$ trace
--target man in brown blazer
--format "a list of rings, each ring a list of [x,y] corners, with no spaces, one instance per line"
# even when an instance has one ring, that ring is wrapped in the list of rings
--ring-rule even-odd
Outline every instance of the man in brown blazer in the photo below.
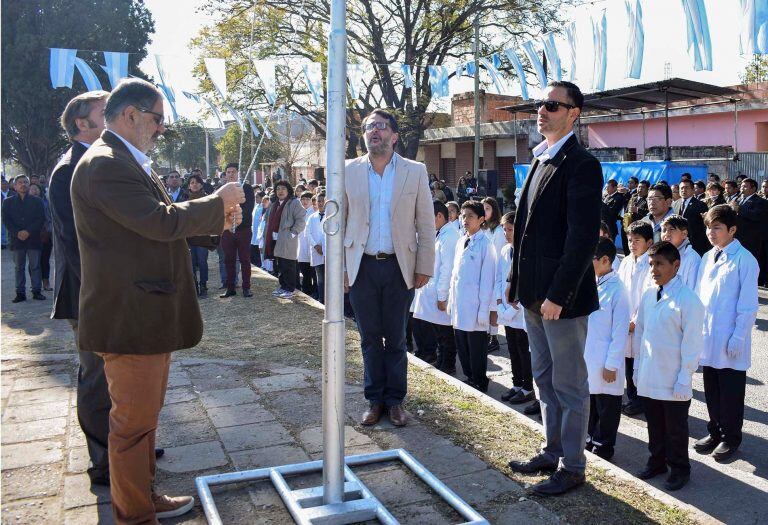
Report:
[[[393,151],[399,135],[396,118],[386,110],[376,109],[363,120],[363,134],[368,154],[347,162],[345,173],[345,206],[347,213],[344,238],[345,256],[345,279],[360,334],[364,365],[364,395],[371,405],[360,422],[364,425],[376,424],[386,409],[393,424],[403,426],[407,421],[401,405],[407,391],[407,365],[405,335],[409,308],[414,296],[414,288],[425,286],[433,272],[436,234],[432,201],[425,164],[405,159]]]
[[[117,524],[158,524],[158,518],[176,517],[190,510],[194,503],[193,498],[161,496],[153,491],[155,467],[155,433],[165,394],[172,350],[194,347],[201,339],[203,326],[196,294],[186,237],[219,234],[241,219],[239,203],[244,201],[243,190],[236,184],[225,185],[212,195],[184,203],[172,203],[146,155],[164,129],[163,103],[159,90],[141,79],[123,80],[110,94],[105,107],[106,129],[84,154],[75,169],[71,189],[73,210],[81,257],[81,285],[79,303],[79,344],[82,351],[95,352],[102,356],[112,405],[108,443],[112,505]]]

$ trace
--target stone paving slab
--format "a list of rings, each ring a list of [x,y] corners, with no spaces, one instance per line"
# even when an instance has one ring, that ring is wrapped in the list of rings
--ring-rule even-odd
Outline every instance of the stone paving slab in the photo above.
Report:
[[[67,418],[63,417],[58,418],[27,421],[22,423],[8,423],[3,425],[2,440],[2,445],[13,443],[24,442],[48,439],[65,434],[67,422]]]
[[[258,398],[254,391],[246,387],[241,388],[218,390],[203,392],[200,395],[200,399],[205,409],[210,411],[210,409],[235,405],[239,405],[256,402]]]
[[[18,423],[31,421],[44,420],[54,418],[65,417],[69,415],[70,408],[68,398],[60,400],[32,405],[25,405],[9,406],[3,414],[2,421],[3,424],[10,423]]]
[[[275,416],[260,404],[256,403],[245,404],[215,408],[207,411],[210,418],[213,424],[216,428],[222,428],[247,424],[258,423],[275,420]]]
[[[164,457],[157,462],[157,467],[164,470],[177,473],[199,471],[227,465],[228,461],[226,457],[219,441],[209,441],[207,442],[166,448]]]

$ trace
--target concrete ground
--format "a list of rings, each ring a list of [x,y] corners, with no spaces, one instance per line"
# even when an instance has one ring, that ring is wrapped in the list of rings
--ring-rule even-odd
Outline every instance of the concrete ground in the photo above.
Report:
[[[689,452],[692,465],[692,481],[681,490],[673,493],[675,497],[726,523],[765,523],[768,512],[768,291],[761,289],[759,313],[752,335],[752,366],[748,372],[745,409],[744,438],[738,453],[726,463],[717,463],[711,457],[698,454],[691,448]],[[613,464],[631,473],[641,470],[647,458],[647,433],[644,415],[633,417],[622,416]],[[489,374],[492,380],[488,395],[498,399],[511,385],[510,365],[504,339],[500,338],[501,350],[489,355]],[[689,420],[690,444],[707,434],[706,425],[708,418],[704,395],[702,376],[700,369],[693,378],[694,398],[691,405]],[[663,476],[649,482],[657,488],[663,490]],[[524,405],[510,406],[522,412]]]

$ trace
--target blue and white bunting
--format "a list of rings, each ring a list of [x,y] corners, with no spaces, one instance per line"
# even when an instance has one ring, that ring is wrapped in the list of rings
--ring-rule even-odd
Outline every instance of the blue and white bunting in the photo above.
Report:
[[[429,81],[432,97],[440,98],[449,96],[449,75],[447,66],[437,65],[428,65]]]
[[[243,132],[247,130],[246,123],[235,109],[226,101],[222,101],[222,104],[227,110]]]
[[[414,84],[414,80],[412,74],[411,66],[407,64],[401,64],[401,72],[404,78],[404,85],[406,89],[413,88]]]
[[[199,95],[185,91],[182,91],[182,93],[186,98],[199,104],[201,103],[201,100]]]
[[[178,120],[178,115],[176,107],[176,103],[175,92],[170,84],[160,55],[154,54],[155,63],[158,75],[160,81],[157,85],[163,94],[171,109],[173,120],[174,122]]]
[[[490,77],[493,84],[498,94],[501,94],[505,91],[504,82],[498,70],[488,59],[484,58],[480,58],[479,61],[485,68]]]
[[[357,64],[347,63],[347,77],[349,85],[349,90],[352,102],[356,101],[360,98],[361,92],[365,87],[364,78],[364,69],[362,64]]]
[[[53,88],[67,87],[71,89],[73,80],[76,54],[77,49],[50,48],[50,76]]]
[[[768,54],[768,0],[739,0],[740,4],[740,14],[739,19],[741,24],[739,40],[740,50],[740,54]]]
[[[594,61],[593,66],[593,77],[592,86],[594,91],[603,91],[605,88],[605,84],[607,68],[607,22],[606,11],[603,10],[596,20],[593,16],[592,20]]]
[[[578,42],[577,38],[576,23],[572,22],[565,26],[565,33],[568,50],[569,61],[568,74],[568,80],[572,82],[575,81],[577,69],[577,56],[576,51]]]
[[[262,83],[267,101],[270,105],[274,105],[277,97],[276,82],[276,65],[274,60],[254,60],[256,72]]]
[[[321,64],[317,62],[310,62],[303,65],[303,70],[308,88],[312,96],[315,106],[320,106],[323,101],[323,81]]]
[[[474,77],[476,72],[476,62],[474,61],[469,61],[464,64],[466,65],[465,66],[466,74],[471,77]]]
[[[246,117],[250,127],[252,133],[255,138],[259,137],[261,133],[260,132],[256,126],[256,124],[248,111],[244,111],[244,113]]]
[[[539,83],[541,89],[545,89],[547,84],[547,76],[541,59],[534,46],[534,42],[530,40],[522,44],[523,51],[524,51],[536,73]]]
[[[172,122],[176,122],[178,119],[178,114],[176,108],[175,101],[175,97],[173,93],[167,85],[161,84],[156,84],[156,85],[167,102],[171,109],[172,117]]]
[[[266,138],[269,139],[273,137],[266,122],[264,120],[261,115],[258,111],[255,111],[254,114],[256,118],[261,126]]]
[[[124,52],[112,52],[104,51],[105,65],[101,66],[107,75],[111,86],[114,89],[122,78],[128,78],[129,54]]]
[[[695,71],[699,71],[703,70],[712,71],[712,49],[707,15],[704,0],[681,0],[686,19],[688,51],[694,62],[693,66]]]
[[[80,73],[88,91],[102,90],[102,86],[95,73],[82,58],[75,58],[74,65]]]
[[[514,49],[511,48],[503,50],[505,55],[512,65],[518,77],[521,89],[521,97],[525,100],[529,100],[527,81],[525,71],[521,62]]]
[[[225,128],[224,122],[218,109],[211,100],[205,97],[200,97],[209,107],[212,113],[217,120],[219,124],[219,129]]]
[[[562,80],[562,74],[561,63],[555,40],[555,32],[549,32],[541,36],[541,41],[547,61],[548,68],[552,78],[558,81]]]
[[[642,8],[639,0],[625,0],[625,4],[628,23],[627,65],[626,76],[629,78],[639,79],[641,75],[644,51],[644,40],[643,17]]]
[[[212,58],[204,58],[203,60],[210,79],[222,99],[226,99],[228,96],[228,91],[226,79],[226,67],[224,59]]]

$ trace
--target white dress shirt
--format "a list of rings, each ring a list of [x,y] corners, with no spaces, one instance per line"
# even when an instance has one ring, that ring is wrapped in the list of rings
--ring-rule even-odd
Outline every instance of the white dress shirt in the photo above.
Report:
[[[758,293],[757,282],[759,267],[755,257],[735,239],[724,248],[716,263],[717,248],[713,248],[703,256],[699,269],[696,291],[705,307],[704,336],[703,349],[701,353],[701,364],[719,369],[728,368],[745,371],[751,366],[751,336],[758,309]]]
[[[178,197],[181,192],[181,188],[180,187],[173,190],[175,191],[168,190],[168,193],[171,198],[172,202],[176,202]]]
[[[367,255],[375,255],[381,253],[393,254],[394,250],[391,229],[391,204],[396,161],[397,156],[393,155],[390,163],[386,166],[382,175],[377,174],[369,160],[368,165],[369,199],[370,206],[369,225],[369,231],[364,251]]]
[[[692,398],[692,375],[697,370],[699,361],[699,352],[704,342],[703,328],[704,324],[704,306],[694,292],[684,285],[680,277],[676,276],[663,287],[661,299],[657,301],[658,288],[655,284],[644,292],[638,313],[633,338],[638,349],[634,365],[634,381],[637,387],[638,395],[658,400],[687,400]],[[684,394],[682,399],[675,399],[674,392]]]
[[[540,162],[544,162],[554,157],[570,137],[574,135],[573,131],[570,132],[553,144],[554,145],[549,146],[546,140],[542,142],[532,149],[532,153]]]
[[[151,166],[152,162],[150,158],[139,150],[129,142],[113,130],[107,130],[113,134],[124,143],[137,162],[144,170],[149,177],[151,174]]]

